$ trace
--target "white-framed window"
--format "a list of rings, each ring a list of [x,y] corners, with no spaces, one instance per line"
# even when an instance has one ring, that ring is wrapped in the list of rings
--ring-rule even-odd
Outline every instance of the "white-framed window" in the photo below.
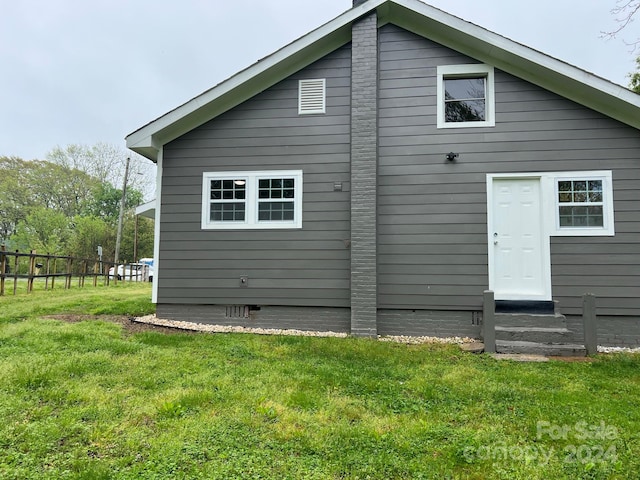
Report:
[[[299,80],[299,101],[298,103],[300,115],[309,114],[322,114],[326,113],[326,80],[324,79],[307,79]]]
[[[553,188],[555,196],[555,227],[553,235],[564,236],[603,235],[614,235],[614,217],[612,175],[610,171],[592,171],[588,172],[564,172],[555,174],[553,180]]]
[[[468,65],[437,66],[437,128],[458,128],[495,126],[495,104],[494,67],[483,64],[472,64]]]
[[[288,170],[284,171],[222,172],[204,172],[203,177],[202,204],[202,229],[264,229],[287,228],[302,228],[302,197],[303,179],[301,170]]]

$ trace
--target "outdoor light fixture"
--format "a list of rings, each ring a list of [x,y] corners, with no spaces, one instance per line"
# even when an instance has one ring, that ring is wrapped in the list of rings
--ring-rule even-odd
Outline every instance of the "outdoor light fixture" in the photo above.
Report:
[[[460,156],[458,155],[460,154],[451,152],[447,154],[446,155],[446,160],[450,162],[452,162]]]

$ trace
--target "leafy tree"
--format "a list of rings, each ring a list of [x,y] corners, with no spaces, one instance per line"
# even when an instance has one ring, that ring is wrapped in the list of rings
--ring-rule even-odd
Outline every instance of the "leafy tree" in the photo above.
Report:
[[[640,94],[640,58],[639,56],[636,60],[637,71],[629,75],[630,79],[629,87],[634,91],[639,94]]]
[[[42,206],[38,206],[33,208],[24,220],[19,221],[16,228],[16,232],[12,237],[15,247],[23,251],[35,250],[42,253],[65,254],[68,240],[71,234],[70,223],[69,218],[64,213],[52,210]]]
[[[135,261],[145,257],[153,257],[154,243],[154,224],[153,220],[142,217],[137,219],[137,248],[133,248],[136,235],[136,220],[134,215],[130,213],[125,220],[123,228],[123,235],[120,253],[120,258],[129,261]]]
[[[30,172],[29,185],[35,204],[63,213],[68,217],[72,217],[81,213],[93,196],[93,192],[101,183],[100,179],[95,178],[80,170],[67,168],[45,161],[30,162]]]
[[[94,191],[101,185],[101,181],[79,170],[72,170],[46,161],[27,161],[14,157],[0,157],[0,240],[6,242],[10,236],[14,234],[19,221],[24,221],[34,208],[40,207],[61,213],[69,218],[79,214],[85,209],[88,202],[92,200]]]
[[[91,216],[78,216],[73,219],[74,229],[73,235],[69,242],[68,247],[69,254],[81,258],[96,258],[97,254],[97,248],[99,245],[103,247],[103,257],[106,259],[113,257],[113,253],[115,248],[115,237],[116,233],[113,225],[102,218]]]
[[[145,198],[152,198],[155,190],[155,165],[137,154],[106,143],[98,143],[92,146],[72,144],[64,148],[57,146],[47,154],[47,159],[51,162],[71,170],[80,170],[115,187],[121,187],[124,179],[126,157],[131,157],[130,169],[127,181],[128,186],[141,192]]]
[[[116,223],[118,219],[120,206],[122,195],[122,190],[115,188],[111,184],[104,182],[97,186],[93,192],[93,195],[82,214],[98,217],[110,222]],[[127,192],[124,206],[128,209],[132,209],[143,202],[143,193],[133,188],[127,188]]]
[[[20,174],[28,169],[28,163],[16,157],[0,157],[0,243],[6,243],[11,235],[15,234],[15,229],[19,221],[24,220],[29,210],[35,203],[29,188],[25,188],[25,175]]]
[[[110,183],[77,168],[71,163],[63,165],[46,161],[27,161],[14,157],[0,157],[0,243],[26,251],[34,249],[42,253],[68,254],[79,257],[94,258],[97,246],[102,245],[105,259],[114,256],[116,226],[119,214],[122,191]],[[126,204],[128,223],[134,226],[132,210],[135,206],[142,203],[143,193],[135,188],[127,188]],[[133,226],[125,228],[125,239],[131,246],[128,259],[133,259]],[[144,233],[148,230],[144,224],[140,230],[143,249],[147,248]],[[126,238],[130,234],[130,241]]]

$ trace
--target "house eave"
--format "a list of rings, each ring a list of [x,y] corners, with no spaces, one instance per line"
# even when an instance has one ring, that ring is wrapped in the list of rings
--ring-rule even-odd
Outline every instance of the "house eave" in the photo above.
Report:
[[[532,83],[640,130],[640,95],[595,75],[513,41],[417,0],[369,0],[345,13],[200,95],[144,126],[126,137],[126,147],[156,162],[162,146],[245,101],[351,41],[351,24],[376,9],[380,25],[392,23]]]

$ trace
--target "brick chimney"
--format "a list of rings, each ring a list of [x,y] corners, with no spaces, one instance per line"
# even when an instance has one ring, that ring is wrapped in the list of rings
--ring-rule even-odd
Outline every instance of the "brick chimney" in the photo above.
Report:
[[[355,336],[377,338],[377,174],[378,153],[377,149],[378,79],[378,41],[377,14],[375,10],[352,24],[351,116],[351,304],[351,333]],[[366,0],[354,0],[354,7],[366,2]]]

